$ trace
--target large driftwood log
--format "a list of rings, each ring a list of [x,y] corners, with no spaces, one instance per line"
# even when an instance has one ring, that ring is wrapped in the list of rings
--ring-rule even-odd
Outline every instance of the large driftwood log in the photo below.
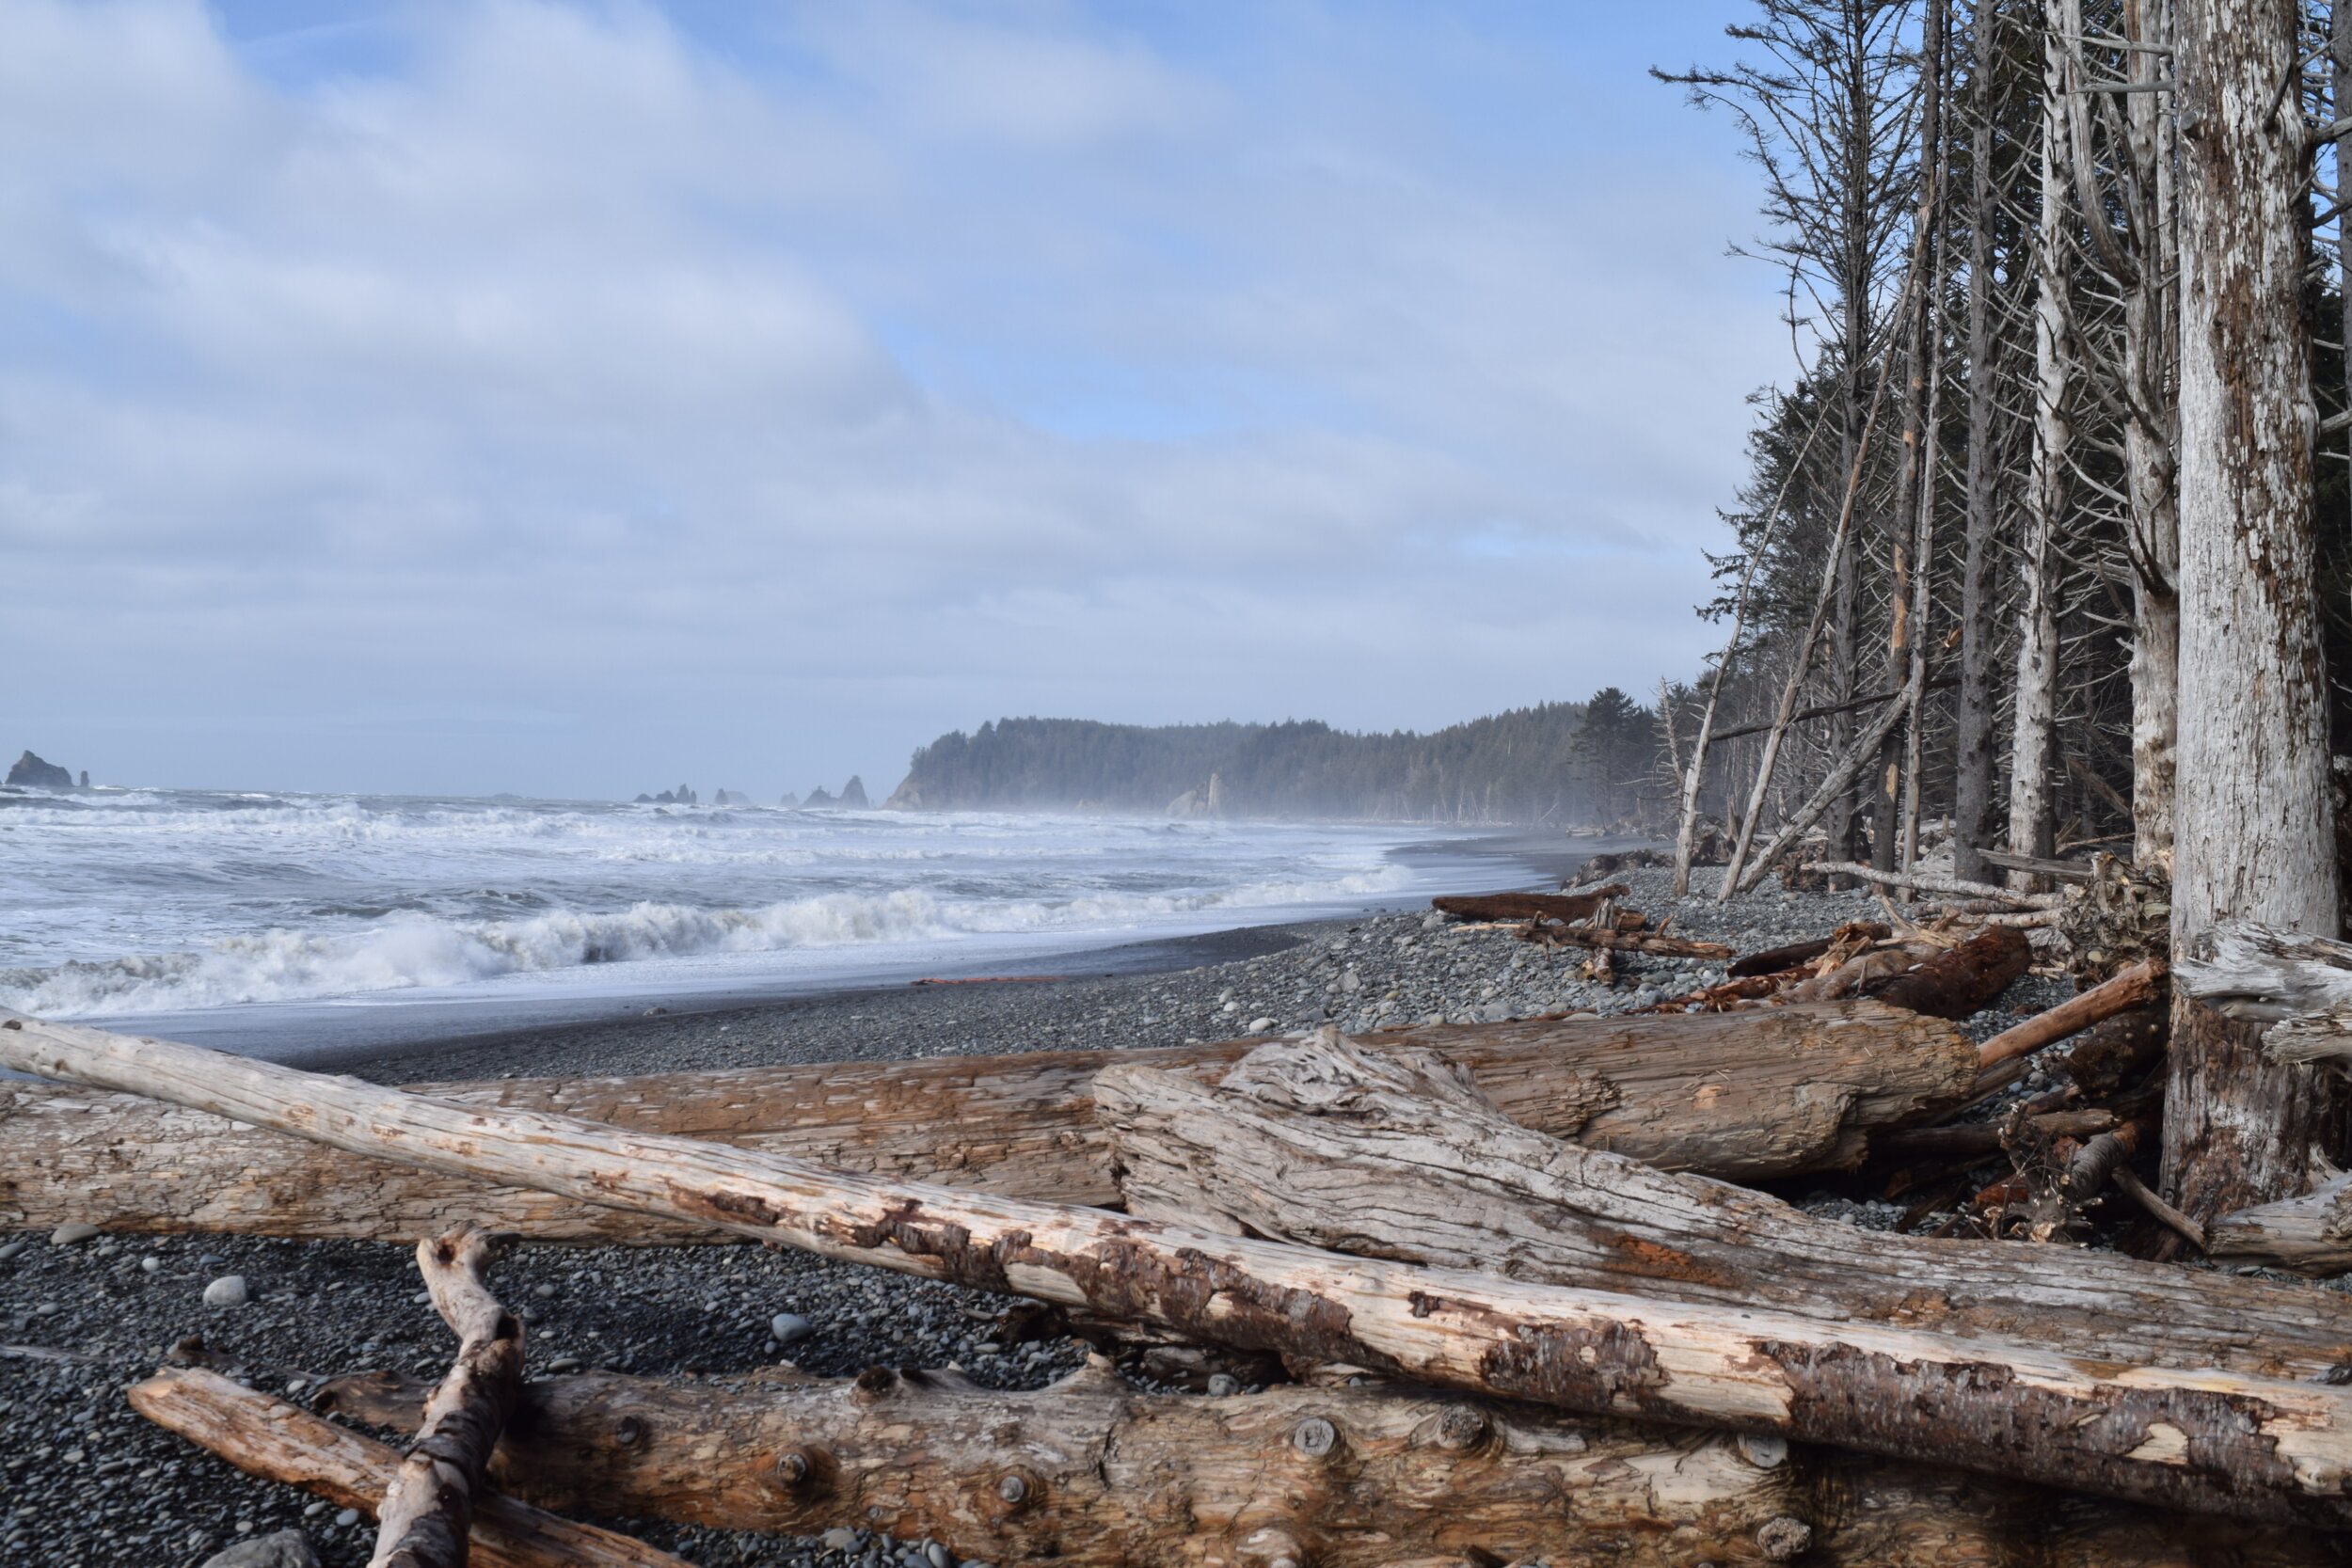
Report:
[[[151,1095],[361,1152],[723,1227],[829,1257],[1017,1293],[1196,1338],[1365,1369],[1378,1375],[1581,1410],[1769,1433],[2261,1522],[2352,1530],[2352,1392],[2328,1385],[2085,1360],[2026,1345],[1809,1318],[1782,1310],[1693,1305],[1363,1259],[1105,1212],[872,1178],[708,1143],[629,1132],[551,1115],[482,1110],[177,1044],[0,1017],[0,1064],[40,1075]]]
[[[1872,1130],[1914,1120],[1966,1093],[1974,1050],[1956,1029],[1867,1003],[1782,1009],[1767,1017],[1545,1021],[1382,1032],[1376,1042],[1431,1046],[1468,1068],[1500,1106],[1524,1123],[1665,1165],[1751,1180],[1859,1162]],[[1119,1196],[1090,1097],[1092,1076],[1111,1060],[1221,1073],[1252,1047],[1226,1043],[1135,1053],[1066,1052],[737,1069],[712,1072],[419,1085],[418,1092],[490,1108],[554,1112],[618,1127],[743,1146],[872,1174],[1073,1203],[1116,1204]],[[725,1232],[367,1160],[138,1097],[41,1085],[0,1082],[0,1229],[37,1229],[83,1219],[119,1231],[216,1231],[416,1241],[468,1219],[540,1241],[657,1243],[729,1239]]]
[[[379,1537],[368,1568],[465,1568],[470,1525],[486,1465],[518,1397],[524,1354],[522,1324],[490,1293],[483,1274],[502,1249],[503,1240],[469,1224],[418,1246],[418,1261],[434,1306],[460,1340],[453,1365],[424,1404],[419,1434],[403,1458],[378,1509]]]
[[[1569,895],[1546,895],[1514,892],[1471,895],[1443,895],[1432,899],[1432,909],[1465,920],[1486,922],[1551,919],[1566,922],[1586,920],[1608,899],[1629,893],[1628,885],[1619,883]]]
[[[1629,1291],[1698,1306],[1775,1308],[1823,1320],[2033,1343],[2088,1360],[2306,1379],[2352,1358],[2352,1301],[2110,1255],[1894,1235],[1812,1218],[1763,1194],[1581,1148],[1515,1125],[1437,1058],[1372,1057],[1330,1031],[1314,1039],[1262,1046],[1215,1085],[1141,1067],[1108,1069],[1096,1083],[1099,1112],[1113,1128],[1130,1212],[1358,1255],[1452,1269],[1489,1269],[1524,1282]]]
[[[2337,1544],[2311,1535],[2113,1504],[1942,1470],[1601,1418],[1571,1418],[1523,1403],[1402,1387],[1295,1387],[1210,1399],[1139,1393],[1101,1362],[1033,1394],[982,1391],[956,1373],[870,1371],[851,1384],[764,1373],[722,1387],[594,1373],[534,1384],[494,1472],[502,1491],[548,1506],[787,1532],[861,1522],[902,1539],[934,1536],[961,1556],[997,1562],[1259,1564],[1279,1554],[1326,1568],[1416,1561],[1605,1560],[1618,1568],[1794,1560],[1820,1568],[2314,1568],[2345,1560]],[[422,1386],[381,1372],[330,1381],[321,1404],[374,1425],[414,1427]]]
[[[401,1461],[390,1447],[208,1370],[171,1369],[128,1389],[128,1401],[141,1415],[259,1478],[299,1485],[339,1505],[374,1513]],[[615,1532],[570,1521],[494,1493],[480,1498],[471,1520],[469,1568],[690,1568],[683,1560]]]
[[[1979,1047],[1979,1063],[1987,1067],[2040,1049],[2123,1012],[2147,1006],[2163,995],[2167,967],[2161,960],[2151,959],[2129,967],[2109,979],[1988,1039]]]
[[[2217,1216],[2205,1227],[2207,1250],[2217,1262],[2265,1264],[2323,1278],[2352,1272],[2352,1173],[2325,1180],[2305,1195]]]
[[[2013,927],[1990,924],[1983,931],[1951,949],[1921,960],[1872,993],[1884,1004],[1940,1018],[1966,1019],[1989,1005],[2031,965],[2031,949],[2027,939]]]
[[[537,1384],[494,1472],[500,1491],[544,1506],[805,1534],[854,1523],[907,1539],[938,1538],[959,1557],[994,1562],[1269,1564],[1280,1559],[1335,1568],[1418,1560],[1570,1560],[1605,1544],[1623,1544],[1626,1566],[1769,1560],[1757,1538],[1801,1541],[1809,1531],[1803,1469],[1780,1444],[1689,1433],[1429,1389],[1277,1386],[1258,1394],[1203,1398],[1140,1393],[1097,1356],[1087,1369],[1036,1393],[989,1391],[952,1372],[869,1370],[852,1381],[776,1377],[725,1388],[595,1373]],[[321,1396],[334,1409],[376,1425],[413,1426],[416,1389],[382,1376],[336,1380]]]

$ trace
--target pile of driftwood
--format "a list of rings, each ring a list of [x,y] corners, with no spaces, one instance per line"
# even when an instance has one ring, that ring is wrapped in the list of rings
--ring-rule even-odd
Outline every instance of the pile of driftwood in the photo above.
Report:
[[[1847,927],[1808,958],[1757,956],[1787,982],[1741,1009],[1426,1028],[1117,1053],[1072,1053],[393,1089],[94,1029],[0,1017],[0,1063],[68,1085],[0,1085],[0,1223],[416,1240],[432,1298],[463,1347],[437,1387],[370,1374],[328,1382],[317,1407],[418,1433],[405,1453],[199,1367],[166,1370],[130,1396],[146,1415],[245,1467],[376,1513],[384,1564],[492,1563],[673,1563],[638,1541],[564,1519],[577,1512],[803,1532],[847,1525],[942,1541],[962,1560],[1261,1564],[2121,1564],[2332,1562],[2352,1521],[2352,1300],[2066,1244],[2108,1198],[2165,1214],[2131,1169],[2149,1138],[2163,969],[2145,961],[1980,1047],[1940,1016],[2007,984],[2019,934],[1997,926],[1914,953],[1894,931]],[[660,1244],[746,1238],[1035,1299],[1027,1333],[1084,1335],[1104,1354],[1041,1392],[990,1391],[946,1370],[878,1369],[837,1382],[777,1369],[716,1386],[596,1372],[526,1382],[523,1334],[485,1273],[507,1239]],[[2256,934],[2183,963],[2196,994],[2277,1020],[2283,1049],[2352,1056],[2352,949]],[[1829,1169],[1854,1172],[1963,1216],[1926,1236],[1820,1221],[1744,1184]],[[2352,1253],[2352,1177],[2280,1213],[2234,1216],[2233,1238],[2293,1232],[2315,1264]],[[2076,1036],[2051,1090],[1995,1124],[1950,1122],[2032,1050]],[[1116,1376],[1110,1357],[1136,1352],[1206,1395],[1146,1394]],[[1602,894],[1578,915],[1521,911],[1528,924],[1635,937]],[[1992,1158],[2012,1173],[1972,1202],[1961,1183]],[[1833,997],[1803,988],[1849,971],[1865,976]]]

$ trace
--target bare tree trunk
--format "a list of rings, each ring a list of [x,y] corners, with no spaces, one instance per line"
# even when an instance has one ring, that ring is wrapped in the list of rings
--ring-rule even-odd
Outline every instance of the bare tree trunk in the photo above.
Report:
[[[2327,739],[2327,702],[2312,593],[2312,405],[2309,338],[2300,311],[2307,251],[2305,149],[2298,97],[2287,89],[2299,60],[2296,0],[2181,0],[2178,69],[2183,146],[2178,789],[2171,923],[2176,951],[2218,922],[2237,917],[2319,935],[2336,930],[2337,889]],[[2166,1195],[2194,1220],[2298,1194],[2333,1119],[2336,1088],[2311,1068],[2275,1063],[2261,1051],[2259,1026],[2232,1022],[2176,990],[2165,1123]]]
[[[1991,870],[1979,856],[1993,833],[1996,708],[1993,689],[1996,596],[1991,578],[1998,530],[1999,411],[1994,326],[1995,300],[1992,235],[1999,206],[1993,175],[1994,84],[1999,63],[1999,0],[1975,0],[1972,10],[1969,248],[1967,388],[1966,517],[1962,570],[1960,691],[1957,704],[1954,822],[1955,875],[1967,880],[1985,880]]]
[[[2139,248],[2124,297],[2125,457],[2133,516],[2129,535],[2135,594],[2131,676],[2133,695],[2133,815],[2136,863],[2169,872],[2172,861],[2178,689],[2179,556],[2176,447],[2178,439],[2178,236],[2174,193],[2175,142],[2173,118],[2160,93],[2143,90],[2127,96],[2126,106],[2132,180],[2126,190]],[[2132,0],[2123,13],[2131,40],[2149,46],[2130,55],[2132,83],[2151,87],[2169,78],[2163,49],[2171,43],[2170,0]]]
[[[2058,635],[2056,612],[2057,538],[2069,507],[2072,427],[2069,406],[2074,356],[2066,305],[2070,246],[2068,235],[2070,45],[2064,0],[2047,0],[2045,27],[2035,325],[2035,437],[2026,497],[2026,537],[2020,570],[2025,594],[2017,653],[2010,793],[2010,847],[2015,852],[2047,858],[2053,854]],[[2029,874],[2010,873],[2010,882],[2022,888],[2035,885]]]
[[[348,1149],[710,1224],[828,1257],[1047,1300],[1099,1317],[1318,1363],[1344,1363],[1382,1376],[1603,1414],[1628,1411],[1677,1424],[1759,1432],[2257,1522],[2351,1530],[2352,1391],[2205,1369],[2191,1372],[2080,1360],[2026,1345],[1818,1320],[1786,1311],[1694,1306],[1355,1258],[1106,1212],[865,1178],[826,1167],[542,1115],[488,1112],[173,1043],[0,1018],[0,1066],[173,1100]]]

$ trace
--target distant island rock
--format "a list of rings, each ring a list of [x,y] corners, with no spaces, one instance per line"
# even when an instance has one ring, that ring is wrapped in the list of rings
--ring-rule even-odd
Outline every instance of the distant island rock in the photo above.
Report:
[[[861,777],[853,774],[844,787],[837,803],[844,809],[870,809],[870,803]]]
[[[25,786],[52,789],[71,789],[75,787],[73,776],[67,768],[48,762],[27,749],[11,768],[5,782],[8,786]],[[82,783],[87,786],[88,777],[85,772]]]
[[[635,799],[633,803],[679,804],[698,804],[698,796],[687,785],[682,784],[674,790],[665,790],[657,795],[648,795],[641,792]]]
[[[755,804],[753,799],[745,793],[722,787],[715,792],[713,803],[720,806],[750,806]]]
[[[820,785],[812,789],[800,802],[803,808],[829,808],[838,804],[837,799]]]
[[[803,803],[801,798],[793,792],[786,791],[779,799],[779,807],[783,809],[794,809],[800,807]]]

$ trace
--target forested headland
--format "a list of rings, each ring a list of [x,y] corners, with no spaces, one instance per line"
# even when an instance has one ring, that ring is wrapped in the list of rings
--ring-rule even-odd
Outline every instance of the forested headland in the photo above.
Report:
[[[1657,716],[1613,688],[1584,702],[1549,704],[1486,717],[1430,733],[1353,734],[1315,721],[1140,727],[1066,719],[1008,718],[942,736],[914,754],[910,773],[887,803],[904,809],[1034,809],[1259,818],[1551,825],[1622,820],[1655,810],[1667,794],[1655,768]]]

